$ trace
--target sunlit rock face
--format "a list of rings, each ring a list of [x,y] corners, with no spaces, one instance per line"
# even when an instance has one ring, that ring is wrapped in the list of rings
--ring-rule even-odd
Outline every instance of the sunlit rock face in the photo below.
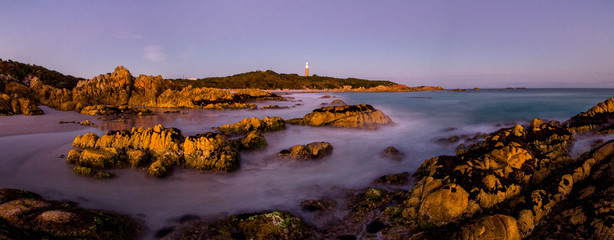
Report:
[[[267,146],[266,140],[259,131],[252,131],[239,138],[230,140],[224,134],[208,132],[194,136],[184,137],[180,130],[173,128],[164,128],[161,124],[151,128],[134,128],[130,130],[110,131],[100,137],[93,133],[77,136],[73,142],[73,148],[66,157],[67,163],[76,165],[74,170],[75,174],[103,178],[115,176],[105,170],[128,167],[137,168],[145,168],[147,174],[158,177],[166,177],[174,167],[182,167],[202,170],[228,172],[239,169],[240,150],[250,150],[262,148]],[[319,147],[315,144],[310,148],[315,157],[322,157],[328,149],[332,151],[332,147]]]
[[[36,97],[42,104],[65,111],[82,111],[86,106],[103,105],[115,106],[123,105],[172,108],[220,109],[234,109],[257,108],[254,104],[246,103],[252,100],[284,100],[284,98],[272,93],[256,89],[246,89],[233,92],[226,90],[210,88],[201,88],[189,86],[180,86],[169,80],[165,80],[160,76],[153,76],[141,75],[135,78],[124,66],[118,66],[114,72],[100,75],[90,80],[79,81],[76,87],[71,90],[65,89],[59,89],[45,84],[36,78],[30,81],[30,87]]]
[[[282,118],[278,117],[266,117],[261,120],[257,118],[254,117],[250,118],[246,118],[239,122],[232,124],[226,124],[220,127],[220,131],[226,133],[232,134],[241,133],[247,133],[253,131],[265,132],[272,131],[282,130],[286,128],[285,122]]]
[[[11,189],[0,189],[0,235],[0,239],[136,239],[141,229],[137,221],[128,217],[107,212],[80,208],[71,203],[55,201],[48,201],[43,199],[37,194],[21,190]]]
[[[278,155],[279,157],[286,158],[292,158],[302,160],[314,159],[318,159],[328,155],[332,153],[334,147],[330,143],[326,142],[313,142],[306,145],[296,145],[288,149],[282,150]]]
[[[391,124],[392,120],[380,110],[374,109],[371,105],[365,104],[359,105],[350,105],[327,107],[317,109],[300,119],[295,119],[289,120],[289,123],[316,126],[329,126],[338,127],[374,129],[381,125]]]
[[[39,108],[38,108],[36,99],[33,97],[32,90],[27,86],[21,83],[8,78],[9,77],[0,77],[0,116],[5,116],[22,114],[27,115],[40,115],[44,112]]]
[[[591,132],[597,134],[609,134],[614,133],[614,98],[610,98],[594,106],[586,112],[583,112],[571,118],[565,122],[571,132]]]

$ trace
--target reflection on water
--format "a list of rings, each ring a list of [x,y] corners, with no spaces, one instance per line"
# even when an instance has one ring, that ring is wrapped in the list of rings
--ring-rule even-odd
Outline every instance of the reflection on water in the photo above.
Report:
[[[299,206],[301,200],[340,196],[346,193],[344,189],[362,189],[380,176],[404,171],[413,172],[425,159],[442,154],[454,154],[457,144],[441,144],[436,140],[454,135],[472,136],[479,132],[490,132],[502,127],[496,123],[514,122],[526,124],[530,118],[526,111],[510,112],[531,104],[535,97],[512,98],[508,106],[499,111],[495,108],[486,113],[481,110],[493,103],[487,99],[501,93],[477,91],[473,94],[450,92],[394,93],[331,93],[349,104],[369,103],[388,114],[396,124],[375,130],[366,130],[289,126],[287,130],[263,134],[269,144],[265,149],[241,153],[241,169],[231,174],[217,174],[177,168],[172,175],[164,179],[158,179],[145,175],[143,170],[127,169],[112,170],[118,177],[108,180],[91,179],[74,175],[71,168],[61,156],[67,154],[75,137],[92,131],[102,136],[107,130],[128,129],[135,127],[151,127],[157,124],[180,129],[184,136],[196,135],[228,123],[233,123],[247,117],[279,116],[285,119],[300,117],[335,99],[320,99],[321,93],[291,94],[296,100],[284,102],[258,102],[260,106],[275,104],[290,108],[262,110],[231,110],[223,111],[180,109],[181,113],[160,113],[156,115],[104,120],[71,112],[60,112],[45,107],[45,116],[22,116],[0,117],[0,188],[18,188],[36,192],[50,199],[75,201],[84,207],[111,210],[142,218],[152,232],[187,214],[204,215],[230,214],[268,209],[288,210],[311,221],[316,221],[301,213]],[[314,141],[326,141],[333,144],[333,155],[318,160],[303,162],[275,158],[279,151],[297,144],[305,144]],[[553,111],[540,110],[532,115],[556,120],[567,118],[605,99],[595,92],[588,92],[578,98],[566,98],[568,110],[557,110],[558,103],[552,103]],[[405,154],[405,160],[398,162],[385,158],[380,154],[387,146],[394,146]],[[59,124],[58,121],[81,121],[87,119],[95,122],[96,126],[81,126],[77,124]],[[552,93],[538,96],[543,99],[560,96]],[[495,121],[488,115],[496,115]],[[531,95],[531,90],[523,93]]]

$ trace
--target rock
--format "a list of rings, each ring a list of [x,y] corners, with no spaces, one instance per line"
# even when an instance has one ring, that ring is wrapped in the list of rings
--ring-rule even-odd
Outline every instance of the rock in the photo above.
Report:
[[[137,221],[125,216],[102,211],[79,208],[70,203],[44,200],[39,195],[21,190],[9,189],[0,189],[0,237],[4,239],[137,239],[142,228]]]
[[[81,125],[88,126],[95,125],[94,123],[88,120],[86,120],[78,123]]]
[[[97,105],[89,106],[82,108],[79,113],[89,115],[117,115],[121,114],[138,115],[152,115],[156,113],[150,109],[144,108],[140,108],[128,106],[119,106]]]
[[[598,104],[590,109],[586,112],[583,112],[574,116],[565,122],[564,125],[569,128],[570,131],[575,132],[587,132],[589,131],[596,134],[607,134],[612,133],[614,129],[610,119],[614,118],[614,98],[610,98]]]
[[[113,173],[111,173],[104,171],[96,170],[89,167],[76,166],[73,168],[73,172],[77,175],[87,176],[97,178],[103,179],[106,178],[111,178],[115,176]]]
[[[299,218],[292,215],[290,213],[278,211],[236,215],[212,222],[195,221],[182,226],[169,233],[166,237],[168,239],[197,239],[202,235],[201,230],[206,229],[206,235],[208,239],[234,239],[238,238],[243,239],[308,239],[312,231],[310,227]]]
[[[284,120],[279,117],[265,117],[262,121],[257,118],[253,117],[251,118],[246,118],[239,122],[232,124],[227,124],[220,127],[220,131],[226,133],[247,133],[253,131],[258,131],[262,132],[275,131],[282,130],[286,128]]]
[[[345,102],[339,99],[335,99],[337,100],[333,100],[329,105],[336,106],[348,105]]]
[[[360,105],[351,105],[328,107],[324,107],[313,111],[313,112],[306,115],[301,119],[293,119],[288,121],[288,123],[295,124],[299,124],[315,126],[332,126],[337,127],[360,128],[374,129],[381,125],[392,124],[392,120],[382,112],[373,108],[371,105],[362,104]]]
[[[300,203],[302,209],[311,212],[320,212],[328,210],[337,207],[337,202],[334,200],[305,200]]]
[[[314,159],[318,159],[328,155],[332,153],[334,147],[330,143],[326,142],[313,142],[306,145],[295,145],[289,149],[285,149],[280,152],[277,156],[283,157],[299,159],[303,160]]]
[[[239,164],[240,156],[238,151],[228,139],[220,134],[210,133],[203,134],[186,138],[183,147],[185,159],[185,164],[187,167],[203,170],[234,171],[239,168]]]
[[[391,185],[404,185],[408,183],[410,174],[407,172],[403,172],[398,174],[386,175],[381,177],[376,180],[375,183]]]
[[[79,166],[75,170],[75,174],[104,178],[110,174],[102,170],[125,167],[146,168],[148,174],[158,177],[166,177],[175,166],[179,166],[203,170],[226,171],[235,171],[239,165],[239,149],[255,149],[266,145],[266,141],[262,135],[256,132],[252,132],[243,138],[231,141],[221,134],[209,133],[184,138],[180,130],[172,128],[164,128],[161,124],[151,128],[133,128],[132,130],[110,131],[100,138],[96,134],[90,133],[76,137],[72,145],[77,148],[70,151],[67,157],[67,162]]]
[[[259,149],[266,147],[267,143],[265,137],[261,134],[256,131],[253,131],[248,133],[245,137],[239,139],[240,141],[240,149],[246,150],[250,150]]]
[[[285,107],[281,107],[278,105],[266,105],[260,108],[263,109],[285,109],[290,107],[284,106]]]
[[[486,216],[482,218],[476,223],[464,226],[461,230],[461,232],[457,238],[465,240],[484,239],[518,240],[520,239],[520,236],[517,225],[516,220],[512,217],[505,215],[494,215],[492,216]]]
[[[390,146],[385,149],[384,148],[383,154],[384,156],[393,160],[399,161],[403,159],[404,155],[405,154],[399,151],[399,150],[392,146]]]
[[[319,97],[323,99],[324,98],[331,98],[331,96],[329,95],[322,95],[324,96]]]
[[[425,196],[419,210],[419,223],[424,224],[431,224],[439,226],[452,221],[464,213],[468,206],[468,201],[469,193],[461,187],[456,184],[448,184],[433,192]]]
[[[32,91],[29,87],[18,81],[13,79],[0,79],[0,116],[6,116],[22,114],[27,115],[42,115],[43,111],[37,106],[37,102]]]

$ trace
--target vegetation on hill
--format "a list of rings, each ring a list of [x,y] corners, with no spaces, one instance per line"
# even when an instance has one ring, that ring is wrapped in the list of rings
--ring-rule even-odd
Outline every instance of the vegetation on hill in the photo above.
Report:
[[[0,74],[6,75],[24,83],[28,83],[32,78],[36,77],[40,80],[45,84],[58,88],[64,88],[71,89],[75,87],[79,81],[84,79],[68,75],[65,75],[56,71],[50,70],[41,66],[26,64],[10,60],[4,60],[0,59]]]
[[[267,71],[258,71],[243,73],[225,77],[212,77],[195,80],[175,79],[174,82],[180,85],[191,85],[195,87],[227,88],[232,89],[251,88],[255,88],[271,90],[276,89],[331,89],[342,88],[345,86],[351,86],[353,89],[358,88],[373,88],[381,85],[386,86],[394,86],[399,84],[389,81],[375,81],[352,78],[345,79],[321,76],[314,75],[306,77],[295,74],[281,74],[267,69]]]

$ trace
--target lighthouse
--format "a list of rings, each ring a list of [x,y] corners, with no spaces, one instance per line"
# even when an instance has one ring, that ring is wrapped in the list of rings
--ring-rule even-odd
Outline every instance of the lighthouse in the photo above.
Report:
[[[308,62],[306,62],[305,69],[305,75],[306,77],[309,76],[309,67]]]

